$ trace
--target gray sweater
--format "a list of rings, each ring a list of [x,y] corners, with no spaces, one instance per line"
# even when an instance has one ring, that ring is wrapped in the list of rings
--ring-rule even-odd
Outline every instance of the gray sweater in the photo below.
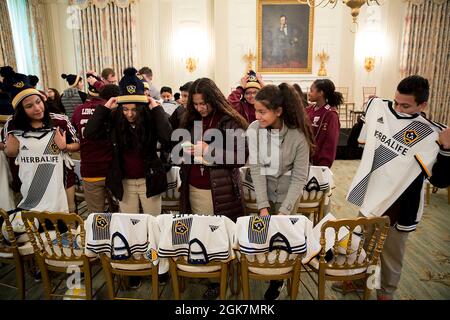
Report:
[[[282,204],[279,213],[284,214],[290,214],[300,196],[307,181],[309,166],[309,146],[303,133],[297,129],[289,129],[285,124],[281,130],[268,130],[260,128],[258,119],[248,126],[247,134],[249,141],[249,148],[250,154],[249,161],[251,174],[254,185],[258,209],[270,208],[269,201]]]

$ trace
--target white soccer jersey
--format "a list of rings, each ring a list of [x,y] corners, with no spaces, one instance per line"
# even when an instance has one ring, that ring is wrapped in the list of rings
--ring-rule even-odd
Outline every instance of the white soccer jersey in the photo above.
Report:
[[[0,151],[0,189],[2,190],[0,193],[0,208],[1,208],[7,211],[11,210],[15,208],[13,196],[13,193],[10,187],[10,183],[12,180],[12,178],[8,162],[6,155],[3,151]]]
[[[21,188],[22,200],[18,205],[19,208],[29,210],[57,212],[68,212],[68,206],[67,199],[64,187],[64,180],[63,171],[64,159],[60,150],[54,141],[55,129],[47,129],[45,130],[27,132],[17,131],[12,132],[19,141],[19,152],[16,158],[16,164],[19,165],[19,177],[22,183]]]
[[[376,98],[369,101],[366,113],[364,126],[359,138],[360,142],[366,142],[361,162],[347,196],[348,201],[360,207],[360,212],[366,216],[381,216],[400,196],[422,171],[429,177],[432,167],[436,160],[439,149],[437,142],[439,133],[443,127],[430,121],[418,114],[410,115],[399,113],[393,109],[392,102]],[[423,207],[423,199],[418,212],[416,222],[420,220]],[[415,229],[415,225],[408,227]]]
[[[254,255],[263,254],[278,249],[283,250],[290,254],[302,254],[306,253],[304,257],[312,257],[320,251],[320,244],[313,234],[313,224],[309,219],[301,215],[269,215],[267,216],[250,216],[240,217],[237,219],[236,228],[235,245],[243,253],[247,255]]]
[[[94,256],[101,253],[105,253],[110,256],[112,260],[125,260],[132,256],[136,257],[144,255],[156,265],[158,263],[157,250],[157,244],[159,237],[159,231],[154,217],[148,214],[106,213],[91,213],[85,223],[86,235],[86,256]]]
[[[224,216],[179,215],[172,215],[167,214],[156,217],[160,230],[160,240],[158,250],[158,256],[167,258],[180,256],[187,257],[187,261],[191,264],[205,264],[213,260],[226,260],[234,256],[232,248],[235,226],[234,222]]]

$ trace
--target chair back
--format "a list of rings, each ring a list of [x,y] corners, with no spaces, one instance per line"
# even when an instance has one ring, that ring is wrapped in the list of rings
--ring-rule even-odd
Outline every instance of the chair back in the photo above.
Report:
[[[322,272],[325,269],[344,270],[367,269],[369,266],[377,264],[389,229],[389,217],[360,217],[355,219],[345,219],[331,220],[324,223],[321,228],[320,243],[321,249],[319,257],[319,268]],[[333,258],[328,263],[326,260],[327,249],[330,245]],[[329,227],[334,235],[332,244],[326,242],[331,240],[331,236],[326,237]],[[341,236],[343,231],[348,234],[343,238]]]
[[[348,102],[349,87],[336,87],[335,90],[336,91],[341,93],[343,97],[344,101],[344,102]]]
[[[246,215],[257,214],[259,214],[255,192],[252,180],[250,173],[250,168],[248,167],[241,167],[240,172],[243,190],[245,209],[245,211]]]
[[[85,234],[84,223],[81,217],[73,213],[25,211],[22,215],[26,229],[34,250],[35,254],[46,260],[53,260],[65,262],[82,261],[84,262],[86,258],[84,254]],[[43,236],[38,227],[34,222],[36,218],[43,230]]]
[[[179,187],[181,183],[179,171],[180,173],[180,168],[181,167],[173,166],[167,174],[168,187],[166,191],[162,195],[162,210],[169,211],[176,211],[180,212],[181,208],[180,203],[180,194]]]
[[[12,225],[10,221],[8,213],[4,210],[0,208],[0,225],[1,229],[0,236],[0,258],[3,256],[9,256],[12,254],[18,253],[18,248],[15,235],[13,229]],[[6,239],[5,234],[7,237]]]
[[[376,95],[376,87],[363,87],[363,104],[365,105],[368,101],[370,96]]]

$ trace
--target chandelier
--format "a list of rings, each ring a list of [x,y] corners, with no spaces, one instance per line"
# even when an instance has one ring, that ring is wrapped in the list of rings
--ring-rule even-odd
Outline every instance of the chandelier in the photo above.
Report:
[[[351,9],[351,14],[353,18],[353,23],[356,24],[357,22],[357,18],[360,12],[361,7],[366,4],[369,6],[372,5],[381,5],[384,0],[306,0],[306,3],[311,7],[324,7],[329,6],[333,9],[337,4],[337,3],[341,1],[343,3]],[[299,0],[297,1],[305,3],[305,0]]]

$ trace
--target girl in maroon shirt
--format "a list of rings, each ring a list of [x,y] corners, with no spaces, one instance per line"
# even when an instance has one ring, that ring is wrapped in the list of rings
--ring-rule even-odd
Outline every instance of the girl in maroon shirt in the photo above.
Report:
[[[311,160],[312,164],[316,166],[328,166],[330,169],[335,159],[339,137],[340,124],[337,109],[343,102],[343,97],[341,93],[335,91],[334,83],[328,79],[319,79],[314,82],[308,95],[309,101],[314,102],[316,104],[308,106],[306,110],[312,125],[316,148]]]

